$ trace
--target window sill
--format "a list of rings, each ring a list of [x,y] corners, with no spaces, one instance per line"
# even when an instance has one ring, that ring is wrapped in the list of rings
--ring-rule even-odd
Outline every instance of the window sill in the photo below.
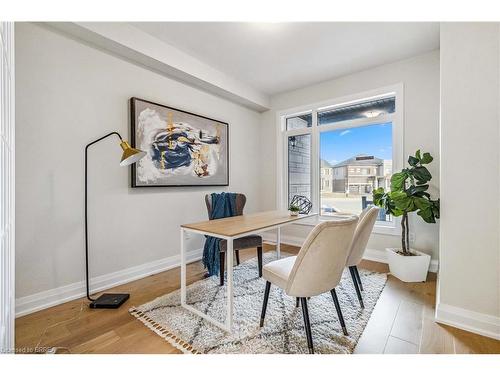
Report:
[[[391,224],[379,224],[375,223],[372,233],[386,235],[399,236],[400,233],[395,222]],[[326,216],[322,216],[316,215],[316,216],[303,220],[293,223],[293,225],[306,226],[313,227],[322,222],[326,221],[335,220]]]

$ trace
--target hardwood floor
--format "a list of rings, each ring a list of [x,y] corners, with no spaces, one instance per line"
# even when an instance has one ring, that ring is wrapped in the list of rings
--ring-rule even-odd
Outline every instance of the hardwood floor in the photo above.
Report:
[[[181,353],[128,313],[128,307],[140,305],[180,287],[180,268],[170,270],[108,290],[118,292],[129,292],[132,296],[119,310],[92,310],[88,308],[86,299],[82,298],[16,319],[16,346],[22,352],[32,352],[37,348],[39,353],[54,347],[57,353]],[[389,275],[387,284],[357,345],[354,353],[500,353],[500,341],[491,339],[433,322],[436,283],[434,274],[429,274],[429,280],[425,283],[404,283]],[[203,277],[204,271],[199,261],[188,265],[188,284]],[[381,272],[388,272],[387,265],[364,260],[359,267]],[[241,261],[255,256],[255,249],[240,252]],[[282,245],[282,250],[295,254],[298,248],[290,246]],[[275,247],[266,244],[263,250],[270,251]]]

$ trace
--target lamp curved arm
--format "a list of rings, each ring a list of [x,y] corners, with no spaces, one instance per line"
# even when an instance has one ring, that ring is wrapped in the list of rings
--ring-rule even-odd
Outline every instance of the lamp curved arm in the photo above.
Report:
[[[85,167],[84,165],[85,173],[85,203],[84,201],[85,208],[85,212],[84,216],[85,216],[84,222],[85,230],[85,253],[86,275],[85,273],[86,279],[86,296],[89,301],[95,301],[90,297],[89,284],[89,273],[88,250],[88,225],[87,220],[88,216],[87,211],[87,185],[88,187],[87,178],[87,156],[89,147],[100,141],[113,135],[117,135],[122,143],[123,139],[118,132],[112,132],[105,135],[93,141],[86,145],[85,150]]]
[[[99,142],[100,141],[106,138],[107,138],[112,135],[115,135],[119,137],[120,141],[123,141],[123,139],[119,133],[114,131],[115,132],[111,132],[93,141],[86,145],[85,150],[87,151],[88,148],[94,144]]]

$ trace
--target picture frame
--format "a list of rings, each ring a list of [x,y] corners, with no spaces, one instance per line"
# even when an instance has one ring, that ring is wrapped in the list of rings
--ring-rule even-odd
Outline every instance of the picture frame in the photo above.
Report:
[[[147,156],[131,166],[131,188],[152,187],[222,186],[229,186],[229,123],[201,115],[132,96],[130,100],[131,128],[131,145],[146,152]]]

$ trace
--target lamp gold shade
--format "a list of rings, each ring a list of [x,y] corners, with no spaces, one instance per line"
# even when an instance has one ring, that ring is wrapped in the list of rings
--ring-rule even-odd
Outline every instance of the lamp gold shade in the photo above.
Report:
[[[127,166],[132,164],[138,161],[143,158],[146,154],[147,153],[143,151],[138,149],[132,148],[128,142],[127,141],[123,141],[119,144],[123,150],[123,152],[122,157],[120,162],[120,166]]]

